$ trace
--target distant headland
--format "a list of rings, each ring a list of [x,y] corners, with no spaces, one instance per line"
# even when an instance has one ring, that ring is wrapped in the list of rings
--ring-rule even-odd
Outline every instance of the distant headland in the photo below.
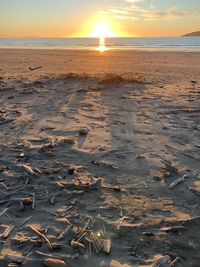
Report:
[[[197,32],[188,33],[184,35],[181,36],[183,37],[200,37],[200,31],[195,31]]]

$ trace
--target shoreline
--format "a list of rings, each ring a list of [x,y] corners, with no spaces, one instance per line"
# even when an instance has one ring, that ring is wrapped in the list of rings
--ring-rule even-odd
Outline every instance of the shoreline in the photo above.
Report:
[[[105,51],[102,52],[100,51],[98,46],[96,47],[87,48],[83,47],[84,48],[76,47],[62,47],[37,47],[33,46],[29,47],[21,46],[12,47],[8,46],[2,46],[1,48],[0,46],[0,50],[41,50],[60,51],[90,51],[98,52],[102,54],[108,52],[116,52],[114,51],[121,52],[127,52],[131,51],[142,52],[166,52],[189,53],[198,53],[200,52],[200,48],[184,48],[176,47],[178,48],[172,47],[143,47],[117,48],[113,48],[105,47]]]

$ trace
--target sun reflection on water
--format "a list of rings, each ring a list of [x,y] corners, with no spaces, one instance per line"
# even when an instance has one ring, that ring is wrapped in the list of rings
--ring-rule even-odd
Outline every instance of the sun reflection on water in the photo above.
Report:
[[[105,37],[100,37],[99,40],[99,45],[98,50],[102,53],[106,51],[106,48]]]

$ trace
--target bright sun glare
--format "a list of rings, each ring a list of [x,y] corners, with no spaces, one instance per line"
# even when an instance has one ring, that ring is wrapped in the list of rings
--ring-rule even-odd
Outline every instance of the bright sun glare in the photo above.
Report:
[[[104,52],[106,50],[105,39],[106,38],[110,37],[114,37],[116,36],[111,30],[108,23],[105,21],[101,21],[97,23],[91,35],[92,37],[99,38],[99,45],[98,49],[100,52]]]
[[[99,21],[101,22],[98,22],[94,29],[94,31],[92,33],[92,37],[103,38],[112,37],[116,36],[115,35],[111,30],[107,22],[103,21]]]

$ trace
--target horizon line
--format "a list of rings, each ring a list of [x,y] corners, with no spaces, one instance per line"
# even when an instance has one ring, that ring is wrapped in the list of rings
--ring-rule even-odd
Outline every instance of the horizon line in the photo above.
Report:
[[[63,36],[31,36],[0,36],[0,38],[34,38],[47,38],[45,39],[49,38],[68,39],[79,39],[83,38],[94,39],[99,39],[100,37],[83,36],[77,37],[79,36],[67,36],[69,37]],[[186,34],[181,34],[183,35],[166,35],[158,36],[160,35],[150,36],[123,36],[107,37],[103,37],[106,39],[126,38],[161,38],[178,37],[182,37]]]

